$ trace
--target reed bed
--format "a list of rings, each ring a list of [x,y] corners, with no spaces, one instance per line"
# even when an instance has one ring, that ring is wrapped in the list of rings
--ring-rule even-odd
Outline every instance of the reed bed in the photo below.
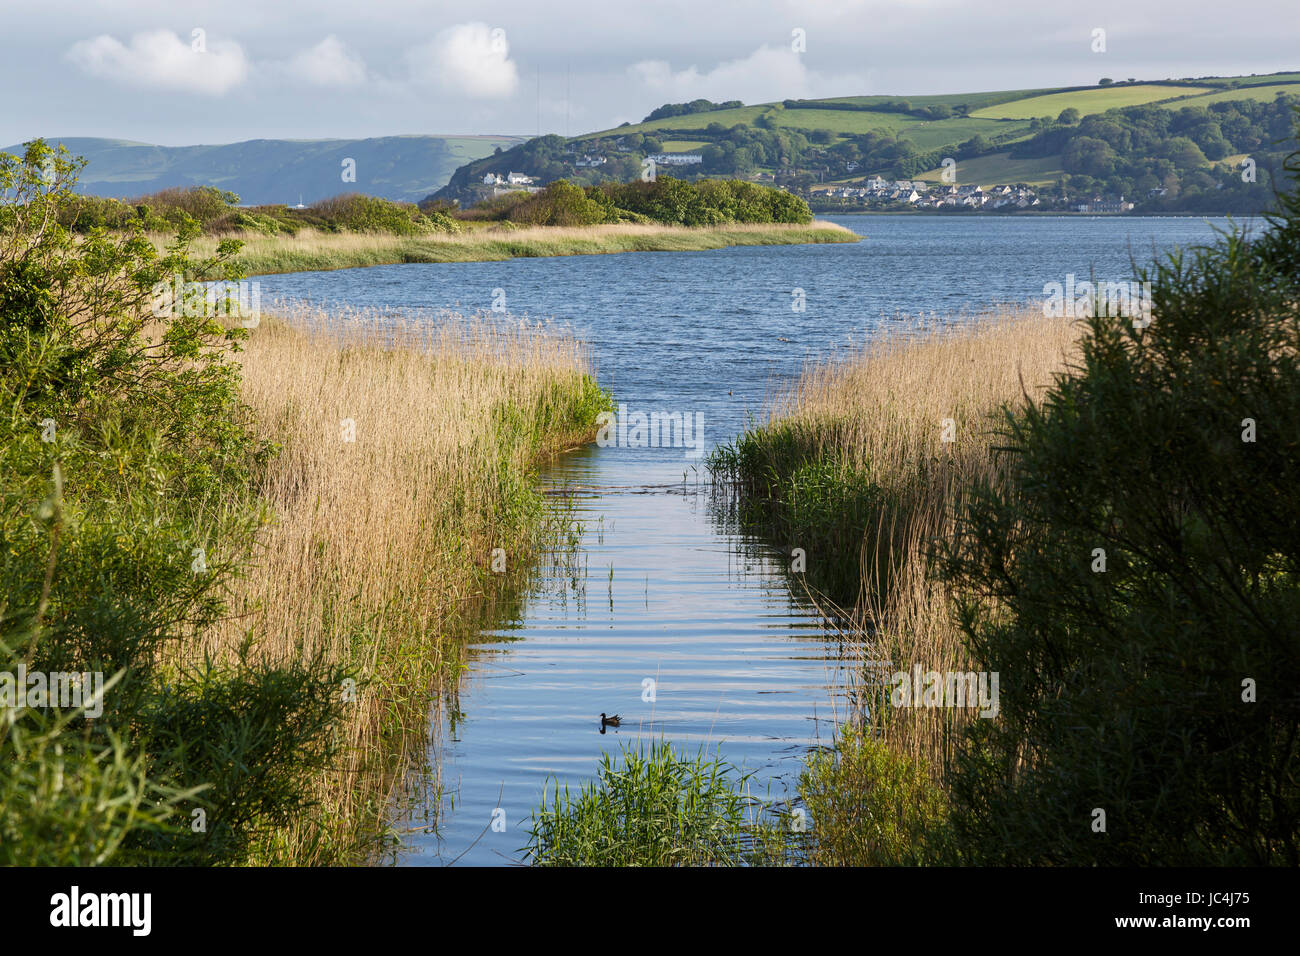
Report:
[[[972,484],[1001,479],[994,448],[1003,408],[1039,391],[1068,366],[1083,328],[1072,319],[1044,317],[1038,309],[1005,307],[939,325],[905,326],[876,339],[845,359],[808,366],[797,383],[771,404],[768,420],[715,458],[714,473],[733,479],[741,501],[755,504],[779,544],[806,550],[810,595],[851,634],[863,685],[853,689],[863,709],[852,722],[868,722],[893,750],[941,775],[946,731],[969,714],[957,708],[890,708],[886,675],[921,665],[923,671],[967,671],[962,638],[950,614],[948,588],[928,573],[926,555],[930,543],[947,533]]]
[[[486,261],[498,261],[514,258],[616,253],[634,251],[695,251],[742,245],[767,245],[857,241],[857,234],[833,223],[816,221],[808,225],[782,224],[734,224],[712,227],[691,227],[656,224],[611,224],[574,227],[554,226],[518,227],[500,224],[468,229],[459,233],[422,236],[402,236],[368,233],[332,233],[306,229],[295,234],[269,237],[258,233],[232,234],[245,243],[236,260],[250,275],[315,270],[326,270],[387,264]],[[204,236],[194,242],[194,251],[199,257],[213,253],[219,238]]]
[[[603,752],[595,781],[583,785],[575,794],[555,780],[549,781],[540,808],[533,813],[526,852],[531,862],[543,866],[725,866],[785,861],[790,849],[789,842],[774,821],[764,819],[764,806],[747,793],[750,777],[701,748],[694,754],[674,748],[667,740],[652,740],[624,748],[616,757]]]
[[[281,446],[261,475],[259,492],[271,511],[253,564],[232,599],[233,613],[195,653],[254,653],[272,661],[323,657],[352,664],[358,674],[354,706],[340,734],[342,760],[314,787],[319,813],[267,838],[262,851],[267,860],[307,863],[351,862],[373,855],[384,831],[383,818],[408,769],[418,764],[427,744],[426,721],[440,682],[454,678],[455,638],[487,608],[500,578],[490,572],[492,548],[502,548],[509,572],[527,566],[545,530],[540,496],[528,479],[539,460],[595,436],[594,418],[608,400],[589,377],[585,348],[571,338],[455,316],[436,326],[407,323],[368,310],[331,314],[300,307],[259,323],[242,352],[243,392],[263,435]]]

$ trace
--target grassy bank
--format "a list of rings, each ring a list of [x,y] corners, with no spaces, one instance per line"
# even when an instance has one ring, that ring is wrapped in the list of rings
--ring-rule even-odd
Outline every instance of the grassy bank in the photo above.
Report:
[[[518,258],[601,254],[642,251],[696,251],[746,245],[774,245],[858,241],[856,233],[832,223],[818,221],[808,225],[766,223],[692,227],[649,224],[602,224],[587,226],[551,226],[517,227],[510,224],[468,229],[460,233],[416,236],[300,231],[297,235],[267,236],[256,233],[235,235],[245,243],[235,261],[250,275],[349,268],[389,264],[488,261]],[[218,239],[205,237],[194,244],[200,254],[215,250]]]

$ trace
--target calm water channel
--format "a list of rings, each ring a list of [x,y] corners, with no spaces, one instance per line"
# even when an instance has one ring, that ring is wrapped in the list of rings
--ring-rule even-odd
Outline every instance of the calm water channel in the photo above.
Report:
[[[438,708],[431,738],[445,791],[438,832],[412,832],[399,862],[411,865],[494,865],[515,862],[548,776],[576,787],[593,776],[601,753],[659,735],[690,747],[718,747],[726,760],[754,774],[756,793],[779,799],[791,792],[807,749],[832,740],[836,714],[845,714],[837,635],[788,590],[779,556],[731,528],[707,491],[702,460],[683,448],[592,447],[567,455],[542,478],[552,489],[569,488],[583,529],[579,549],[566,566],[539,574],[517,617],[481,634],[472,649],[456,708]],[[1157,250],[1212,239],[1211,220],[1154,218],[833,216],[865,238],[857,244],[756,247],[685,253],[643,253],[458,264],[406,265],[261,277],[263,300],[300,299],[323,305],[371,306],[419,314],[489,309],[501,290],[511,316],[547,321],[588,341],[600,380],[630,412],[677,412],[703,423],[703,448],[733,439],[807,360],[831,355],[920,315],[955,319],[995,303],[1041,301],[1044,284],[1074,276],[1124,281]],[[622,714],[623,727],[600,734],[600,712]],[[488,828],[497,807],[505,812],[505,832]],[[795,289],[804,290],[805,311],[792,311]]]

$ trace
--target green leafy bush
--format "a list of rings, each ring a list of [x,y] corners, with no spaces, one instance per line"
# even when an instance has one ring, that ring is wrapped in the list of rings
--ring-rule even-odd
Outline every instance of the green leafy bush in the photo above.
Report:
[[[960,589],[960,619],[974,657],[1001,676],[1001,719],[972,721],[949,774],[959,858],[975,863],[1107,865],[1300,864],[1300,499],[1300,195],[1291,192],[1262,238],[1227,232],[1212,246],[1173,254],[1140,277],[1152,284],[1151,324],[1113,313],[1091,318],[1079,368],[1006,423],[1010,486],[979,488],[952,544],[940,554],[940,570]]]
[[[530,225],[557,226],[577,226],[597,224],[606,221],[611,208],[593,200],[579,187],[562,180],[557,180],[535,195],[529,196],[513,207],[510,217],[517,222]]]
[[[227,201],[223,196],[182,197],[169,209],[179,223],[177,241],[161,254],[144,235],[142,216],[118,234],[96,225],[77,238],[67,224],[80,201],[72,190],[79,164],[36,140],[21,158],[0,153],[0,555],[0,665],[8,672],[98,672],[111,680],[98,716],[37,701],[0,720],[0,762],[6,767],[0,818],[0,859],[17,863],[236,863],[247,859],[260,826],[303,811],[309,770],[322,766],[330,752],[329,726],[339,715],[341,671],[328,665],[254,663],[253,656],[177,674],[165,661],[196,656],[183,650],[224,613],[228,590],[249,558],[262,514],[253,486],[271,449],[254,436],[232,355],[248,332],[203,308],[172,308],[160,288],[174,289],[198,272],[238,279],[229,262],[239,243],[223,241],[210,262],[191,262],[186,249],[200,227],[189,211],[206,214]],[[182,305],[198,305],[202,290],[182,285]],[[206,812],[206,826],[193,826],[193,810]]]
[[[240,208],[236,194],[206,186],[172,188],[128,201],[70,194],[60,204],[58,212],[61,227],[82,234],[100,228],[127,232],[137,226],[152,232],[174,231],[192,220],[204,234],[219,235],[242,232],[255,232],[270,236],[282,234],[294,235],[305,227],[328,231],[415,235],[458,232],[460,225],[444,209],[431,206],[423,211],[414,204],[351,193],[323,200],[301,209],[279,204]]]
[[[660,175],[654,182],[635,181],[591,187],[589,191],[604,193],[618,209],[638,213],[658,222],[695,226],[728,223],[784,223],[805,224],[812,221],[811,211],[801,198],[785,191],[738,180],[704,180],[690,182]]]
[[[460,213],[462,218],[474,220],[508,220],[535,225],[588,225],[606,222],[636,222],[694,226],[723,225],[731,223],[777,223],[806,224],[812,221],[812,212],[801,198],[785,191],[738,180],[683,180],[661,175],[653,182],[614,183],[582,188],[560,179],[534,194],[521,191],[496,196]]]

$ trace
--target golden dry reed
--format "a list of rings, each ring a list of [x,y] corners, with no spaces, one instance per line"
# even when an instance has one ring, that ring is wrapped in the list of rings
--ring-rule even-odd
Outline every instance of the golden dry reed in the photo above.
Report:
[[[1000,480],[1000,467],[993,450],[1004,404],[1014,405],[1042,390],[1070,361],[1083,328],[1075,319],[1044,317],[1039,309],[1008,307],[942,325],[903,326],[874,340],[845,360],[808,366],[795,387],[775,402],[771,421],[796,426],[802,433],[826,436],[827,450],[842,468],[865,472],[883,491],[876,527],[868,527],[862,543],[860,593],[853,616],[864,673],[922,670],[968,671],[960,634],[951,615],[948,589],[926,572],[926,545],[949,530],[953,516],[964,505],[964,493],[976,480]],[[957,708],[875,706],[876,725],[891,747],[912,757],[922,756],[936,774],[943,768],[945,729],[971,713]],[[863,688],[879,704],[883,698]]]
[[[516,226],[498,223],[468,224],[461,233],[412,236],[354,233],[329,233],[305,228],[295,235],[267,236],[248,232],[233,234],[245,243],[236,260],[250,274],[267,274],[294,271],[335,269],[383,264],[488,261],[527,257],[614,253],[633,251],[694,251],[733,246],[858,241],[859,235],[834,223],[816,220],[809,224],[731,224],[701,228],[661,224],[605,224],[586,226]],[[192,244],[197,255],[210,255],[220,237],[204,236]],[[165,236],[154,236],[154,242],[164,245]]]
[[[263,435],[282,446],[261,480],[260,492],[271,512],[255,558],[236,595],[231,619],[207,637],[209,651],[231,653],[248,639],[269,660],[322,656],[355,664],[362,675],[349,719],[339,730],[343,745],[340,765],[314,785],[320,811],[263,841],[264,859],[297,863],[345,863],[374,852],[373,838],[406,768],[405,743],[426,746],[429,703],[455,654],[453,638],[479,614],[492,584],[490,553],[500,547],[511,570],[529,562],[539,532],[528,471],[547,455],[595,436],[563,424],[591,390],[585,349],[572,338],[480,319],[420,325],[365,311],[328,314],[303,308],[260,320],[242,352],[243,394]]]

